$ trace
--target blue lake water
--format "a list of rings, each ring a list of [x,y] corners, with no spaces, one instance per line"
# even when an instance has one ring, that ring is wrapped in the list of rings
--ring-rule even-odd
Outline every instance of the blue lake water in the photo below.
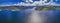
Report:
[[[29,11],[23,10],[15,11],[7,10],[3,10],[1,11],[0,12],[0,18],[1,22],[6,22],[4,21],[8,22],[6,21],[15,23],[17,22],[20,23],[25,23],[26,21],[26,20],[31,13],[32,11],[27,10]],[[41,11],[38,13],[43,14],[44,14],[45,17],[47,17],[48,22],[54,21],[52,23],[56,22],[59,23],[60,19],[60,10],[48,10],[46,11]]]

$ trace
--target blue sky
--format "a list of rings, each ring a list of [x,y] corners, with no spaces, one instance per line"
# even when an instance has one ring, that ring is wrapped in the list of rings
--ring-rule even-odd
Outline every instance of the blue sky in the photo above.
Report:
[[[0,4],[7,3],[13,2],[12,3],[22,2],[22,0],[0,0]]]
[[[0,0],[0,4],[9,3],[15,3],[20,2],[24,2],[24,0]],[[52,0],[55,2],[59,4],[60,4],[60,0],[55,1],[57,0]],[[50,0],[47,1],[49,2]],[[32,0],[34,1],[36,0]]]

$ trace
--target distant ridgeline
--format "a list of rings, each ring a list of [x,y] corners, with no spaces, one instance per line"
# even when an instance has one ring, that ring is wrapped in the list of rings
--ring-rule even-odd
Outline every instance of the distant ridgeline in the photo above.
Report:
[[[34,10],[39,10],[37,11],[44,10],[60,10],[60,6],[6,6],[4,7],[0,7],[0,11],[5,10],[10,10],[15,11],[24,10],[31,9],[35,7],[37,8]]]

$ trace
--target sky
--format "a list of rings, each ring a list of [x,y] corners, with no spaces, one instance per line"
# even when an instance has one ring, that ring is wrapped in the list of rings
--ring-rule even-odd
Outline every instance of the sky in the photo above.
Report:
[[[22,2],[22,0],[0,0],[0,4],[7,3],[11,3],[12,2],[13,3]]]
[[[0,0],[0,5],[3,4],[10,4],[11,3],[12,4],[20,2],[24,2],[26,0]],[[52,1],[58,4],[60,4],[60,0],[54,0]],[[50,0],[47,0],[48,3]],[[32,1],[36,1],[38,0],[34,0]]]

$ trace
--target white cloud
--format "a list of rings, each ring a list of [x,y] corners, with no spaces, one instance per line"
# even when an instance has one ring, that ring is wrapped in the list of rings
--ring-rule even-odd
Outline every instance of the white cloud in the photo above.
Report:
[[[0,5],[0,6],[36,6],[36,5],[39,5],[39,6],[44,6],[44,5],[53,5],[53,6],[60,6],[60,4],[57,4],[58,3],[52,2],[53,0],[50,1],[49,3],[45,3],[48,0],[42,1],[42,0],[39,1],[36,1],[32,3],[24,3],[24,2],[19,2],[14,4],[2,4],[2,5]],[[57,1],[57,0],[56,0]],[[52,2],[52,3],[51,2]]]
[[[42,1],[43,0],[39,1],[36,1],[31,4],[29,3],[24,3],[22,2],[15,5],[22,5],[27,6],[34,5],[34,6],[38,5],[43,6],[44,5],[48,5],[59,6],[60,4],[57,4],[51,1],[54,1],[52,0],[48,3],[44,3],[48,0]],[[51,2],[52,2],[52,3],[51,4]]]

